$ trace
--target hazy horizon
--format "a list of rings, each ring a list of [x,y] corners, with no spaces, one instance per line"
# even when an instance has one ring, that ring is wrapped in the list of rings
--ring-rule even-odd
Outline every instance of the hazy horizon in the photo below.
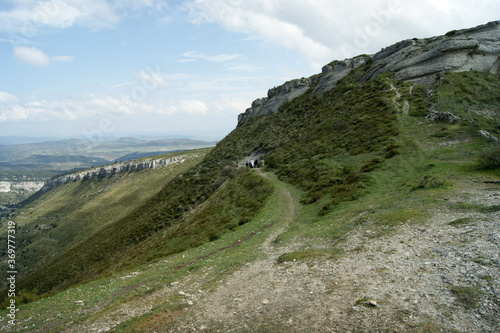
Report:
[[[91,138],[133,136],[184,136],[220,140],[236,127],[237,115],[250,106],[253,100],[266,96],[268,89],[293,79],[320,73],[322,66],[334,60],[340,60],[362,54],[373,54],[385,47],[405,39],[442,35],[451,30],[469,28],[498,19],[499,1],[421,1],[417,3],[406,0],[355,0],[348,2],[324,0],[306,0],[298,2],[279,0],[232,1],[228,0],[168,1],[161,0],[123,1],[88,0],[9,0],[0,3],[0,48],[2,56],[2,71],[0,77],[0,136],[67,138]]]
[[[195,141],[215,142],[220,141],[220,138],[205,136],[175,135],[135,135],[124,135],[122,136],[108,136],[96,138],[88,138],[83,136],[79,137],[72,136],[64,137],[54,137],[32,136],[0,136],[0,145],[34,144],[38,143],[75,140],[81,140],[93,142],[108,142],[128,138],[147,141],[162,140],[168,140],[187,139]]]

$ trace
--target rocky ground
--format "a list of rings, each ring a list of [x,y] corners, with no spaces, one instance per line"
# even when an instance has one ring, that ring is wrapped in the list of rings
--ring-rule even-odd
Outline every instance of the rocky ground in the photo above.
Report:
[[[494,209],[449,211],[443,210],[435,211],[431,220],[424,224],[406,224],[399,227],[397,232],[381,237],[373,237],[374,231],[363,227],[352,232],[340,245],[346,254],[336,260],[318,260],[307,263],[299,262],[277,263],[277,257],[300,246],[300,244],[280,248],[272,242],[280,231],[273,233],[261,247],[269,255],[265,259],[249,264],[231,276],[213,294],[201,293],[187,283],[175,286],[191,305],[168,332],[376,332],[380,331],[401,332],[405,331],[426,332],[497,332],[500,325],[500,287],[498,279],[500,275],[500,210]],[[500,203],[499,186],[469,181],[458,197],[450,198],[450,202],[494,207]],[[292,218],[294,214],[292,206],[284,218]]]
[[[118,296],[114,294],[88,308],[83,305],[80,311],[74,314],[75,321],[65,324],[56,320],[39,327],[35,332],[92,332],[121,331],[120,325],[145,315],[147,319],[139,329],[125,324],[124,331],[171,332],[383,332],[498,332],[500,323],[500,185],[468,180],[456,185],[456,195],[447,199],[453,209],[442,209],[430,212],[431,218],[423,223],[407,222],[381,236],[379,229],[370,222],[368,212],[355,216],[353,220],[361,218],[366,220],[337,243],[324,245],[343,249],[343,254],[334,259],[321,258],[307,261],[277,262],[280,256],[304,247],[300,242],[284,245],[274,241],[297,216],[297,204],[285,186],[275,187],[284,205],[276,221],[269,221],[272,226],[260,249],[265,255],[217,281],[213,288],[207,289],[210,277],[220,275],[210,266],[204,267],[204,274],[194,274],[139,297],[120,302],[108,307]],[[173,300],[181,304],[172,311],[154,312],[155,306]],[[134,272],[119,279],[135,279],[140,272]],[[140,288],[142,281],[126,288]],[[29,324],[29,317],[20,327]]]

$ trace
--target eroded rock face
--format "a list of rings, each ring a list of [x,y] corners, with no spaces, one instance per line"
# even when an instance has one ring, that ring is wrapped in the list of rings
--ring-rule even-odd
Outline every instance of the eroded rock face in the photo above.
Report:
[[[363,77],[364,81],[376,75],[394,71],[396,79],[421,84],[432,82],[437,74],[444,72],[478,71],[498,74],[500,65],[500,21],[495,21],[475,28],[452,32],[446,35],[422,40],[416,39],[403,41],[384,49],[373,56],[371,69]]]
[[[371,57],[367,55],[363,55],[350,59],[346,59],[342,61],[335,61],[323,67],[321,76],[316,86],[312,92],[316,94],[321,94],[335,87],[340,80],[344,77],[348,75],[352,70],[370,61]]]
[[[112,164],[66,175],[60,176],[56,178],[45,181],[45,183],[42,189],[44,191],[56,186],[84,179],[89,179],[99,177],[107,177],[124,172],[133,172],[148,169],[153,169],[162,166],[172,164],[180,163],[184,161],[185,157],[181,156],[167,159],[149,159],[137,162],[124,162]]]
[[[258,115],[267,115],[277,111],[281,105],[301,95],[311,88],[314,94],[322,94],[335,87],[341,79],[348,75],[351,71],[363,65],[368,66],[362,78],[365,81],[380,74],[389,73],[394,73],[397,80],[406,81],[418,84],[427,84],[433,82],[437,76],[445,72],[479,71],[500,74],[500,20],[473,28],[450,32],[443,36],[421,39],[404,40],[386,48],[373,55],[363,55],[341,61],[335,61],[323,67],[321,74],[306,78],[289,81],[282,85],[269,90],[268,97],[255,100],[250,108],[238,116],[238,126],[242,125],[252,117]]]
[[[35,192],[41,188],[42,188],[44,183],[42,182],[31,181],[17,182],[13,182],[3,181],[5,182],[0,182],[0,192],[8,193],[9,192],[17,192],[22,191],[31,192]]]
[[[289,81],[280,86],[269,89],[267,98],[261,98],[254,101],[251,107],[247,109],[245,113],[238,115],[238,124],[244,123],[249,118],[256,115],[267,115],[278,110],[280,106],[286,102],[290,101],[306,92],[311,86],[311,78],[302,78],[295,80]]]

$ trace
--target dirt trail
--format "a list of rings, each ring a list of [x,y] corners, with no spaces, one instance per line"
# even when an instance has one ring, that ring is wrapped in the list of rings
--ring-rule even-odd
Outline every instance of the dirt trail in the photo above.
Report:
[[[450,201],[467,205],[493,206],[492,211],[472,209],[453,211],[445,209],[433,212],[433,218],[425,224],[407,224],[400,226],[397,232],[383,237],[373,238],[374,233],[364,225],[355,230],[341,246],[347,253],[338,260],[318,260],[313,262],[277,264],[276,259],[284,253],[296,250],[302,243],[281,247],[272,242],[286,227],[286,223],[279,229],[270,234],[261,247],[268,257],[246,265],[232,275],[214,292],[200,297],[170,332],[314,332],[393,331],[438,332],[445,331],[472,332],[495,332],[500,324],[500,287],[498,279],[500,275],[500,212],[494,208],[500,201],[499,186],[467,182],[462,192]],[[291,220],[296,216],[290,194],[281,188],[280,196],[288,203],[282,213],[283,218]],[[462,224],[453,224],[461,219],[469,222]]]
[[[409,101],[407,100],[403,100],[403,105],[402,105],[397,101],[401,99],[402,95],[395,85],[388,81],[389,84],[392,91],[393,90],[395,93],[395,95],[392,101],[393,101],[393,104],[405,114],[408,115],[410,107]]]
[[[67,332],[108,332],[117,325],[152,311],[158,303],[177,297],[185,306],[166,327],[156,326],[155,332],[381,332],[496,332],[500,324],[500,211],[500,185],[457,180],[457,193],[449,198],[450,208],[459,205],[464,209],[443,208],[432,212],[432,218],[425,223],[404,223],[393,233],[376,238],[376,227],[368,222],[361,224],[347,235],[342,243],[332,240],[331,246],[343,249],[344,255],[336,259],[318,259],[313,261],[276,263],[280,255],[297,250],[305,245],[298,241],[284,246],[273,241],[297,218],[299,204],[287,187],[274,177],[258,170],[260,174],[273,182],[281,207],[278,216],[268,221],[260,231],[268,234],[257,250],[262,252],[261,259],[249,263],[228,276],[222,277],[217,288],[211,292],[198,290],[207,282],[203,274],[190,274],[174,285],[166,286],[142,297],[133,299],[95,316],[91,316],[68,328]]]
[[[278,227],[271,232],[260,246],[259,250],[264,253],[263,259],[248,264],[228,278],[223,285],[214,292],[199,299],[195,305],[189,310],[189,320],[184,320],[171,332],[186,332],[202,330],[216,330],[241,332],[246,330],[253,331],[255,324],[254,315],[268,311],[276,301],[276,296],[280,294],[280,289],[285,283],[282,271],[276,269],[276,264],[278,257],[285,253],[296,250],[301,244],[284,247],[277,246],[273,241],[286,230],[290,222],[296,219],[298,204],[288,189],[280,182],[260,170],[255,171],[275,183],[275,190],[278,191],[278,196],[283,204],[280,212],[275,221],[269,221],[274,224]]]

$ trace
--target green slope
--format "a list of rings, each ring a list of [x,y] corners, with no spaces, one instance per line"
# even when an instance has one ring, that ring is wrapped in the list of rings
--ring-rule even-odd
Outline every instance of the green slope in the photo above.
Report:
[[[79,284],[51,297],[43,298],[35,302],[21,306],[17,319],[19,332],[39,332],[86,331],[92,322],[117,316],[122,306],[131,306],[136,314],[127,319],[142,315],[144,316],[124,325],[122,329],[143,332],[153,331],[155,326],[160,330],[165,328],[167,324],[162,317],[164,313],[172,313],[174,318],[179,311],[186,307],[175,289],[170,286],[190,276],[203,275],[198,288],[208,292],[214,288],[222,277],[230,274],[249,262],[266,255],[258,245],[290,223],[295,219],[295,208],[298,204],[297,191],[289,185],[281,182],[273,175],[264,175],[246,172],[237,176],[246,179],[266,183],[265,187],[274,189],[264,202],[258,214],[245,224],[231,232],[224,233],[218,239],[182,253],[169,256],[167,260],[161,260],[91,282]],[[193,211],[194,215],[204,215],[212,204],[218,206],[225,197],[233,195],[234,191],[230,186],[224,186],[203,205]],[[83,306],[74,303],[79,300],[83,302]],[[251,193],[248,188],[239,188]]]
[[[63,289],[73,284],[174,255],[230,235],[238,233],[254,221],[270,191],[267,182],[248,171],[238,171],[236,167],[239,161],[252,154],[262,154],[268,169],[276,174],[280,180],[293,185],[295,193],[300,193],[300,217],[275,241],[285,242],[302,237],[319,246],[315,251],[302,249],[282,259],[287,260],[334,253],[334,249],[325,252],[320,250],[325,241],[340,239],[356,225],[369,220],[355,217],[369,215],[377,235],[387,233],[401,223],[425,217],[425,210],[416,207],[431,208],[443,203],[434,194],[453,190],[454,178],[481,175],[496,177],[497,171],[480,171],[473,166],[480,151],[489,145],[478,133],[479,128],[493,132],[499,128],[495,116],[483,111],[498,108],[499,76],[479,73],[459,73],[446,76],[439,86],[431,87],[434,94],[427,94],[428,87],[413,87],[408,84],[394,81],[387,74],[365,82],[357,82],[367,68],[360,68],[348,76],[335,88],[321,96],[308,93],[282,106],[279,112],[263,117],[255,117],[236,129],[223,140],[198,164],[172,180],[159,193],[119,220],[103,228],[20,283],[23,288],[45,292]],[[452,124],[427,121],[422,111],[434,106],[441,111],[449,111],[449,105],[456,105],[465,101],[468,107],[452,109],[463,119]],[[464,88],[473,83],[480,91],[491,90],[477,98],[476,90],[452,88],[458,86],[459,81]],[[448,96],[448,104],[443,104],[443,96]],[[408,110],[403,109],[406,101],[410,104]],[[451,89],[459,96],[449,95]]]
[[[219,162],[220,169],[211,165],[218,165],[214,160],[214,154],[210,154],[202,162],[169,181],[160,191],[124,217],[120,218],[98,230],[84,241],[79,243],[22,281],[20,287],[29,290],[34,290],[41,293],[63,288],[81,281],[95,278],[101,275],[130,266],[130,254],[135,257],[140,257],[139,263],[147,261],[160,255],[179,252],[215,239],[227,230],[231,230],[247,222],[259,209],[269,192],[264,182],[255,178],[251,173],[224,168]],[[224,184],[222,188],[230,191],[221,202],[219,206],[205,208],[204,213],[195,216],[192,211],[215,193]],[[141,243],[148,240],[161,231],[166,232],[167,242],[158,242],[158,248],[146,248],[146,252],[140,250]]]
[[[210,149],[205,149],[165,155],[166,158],[177,156],[185,156],[184,162],[170,165],[155,169],[148,169],[138,172],[118,174],[114,176],[73,182],[53,188],[19,210],[13,220],[18,227],[18,247],[22,250],[17,253],[21,278],[43,266],[72,247],[85,240],[95,232],[114,223],[129,214],[161,190],[169,180],[190,168],[201,160]],[[2,229],[1,240],[4,241],[6,236],[3,224]],[[2,253],[1,260],[5,260],[6,253]]]

